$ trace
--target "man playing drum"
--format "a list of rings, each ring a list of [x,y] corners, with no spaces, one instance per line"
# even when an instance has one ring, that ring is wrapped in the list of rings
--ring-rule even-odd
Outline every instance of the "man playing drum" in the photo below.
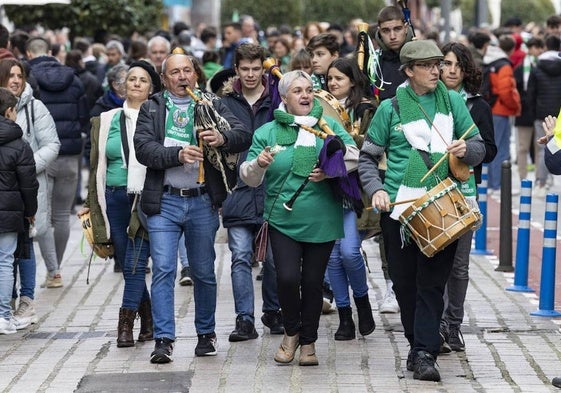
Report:
[[[427,40],[417,40],[406,43],[400,53],[401,69],[407,80],[397,89],[396,98],[382,101],[370,125],[359,159],[359,173],[363,187],[371,198],[373,208],[382,211],[381,223],[390,274],[401,311],[401,320],[404,327],[404,333],[411,347],[407,361],[407,370],[414,371],[413,377],[420,380],[439,381],[441,376],[434,365],[440,349],[439,325],[443,309],[443,293],[453,262],[457,240],[430,257],[424,255],[399,221],[399,216],[410,204],[399,202],[419,198],[448,176],[449,167],[447,155],[454,155],[466,164],[474,166],[482,161],[485,151],[484,144],[461,96],[456,91],[448,91],[443,83],[439,81],[440,67],[443,55],[434,42]],[[385,151],[387,158],[387,169],[383,183],[379,177],[378,164]],[[422,179],[436,162],[442,162],[426,179]]]

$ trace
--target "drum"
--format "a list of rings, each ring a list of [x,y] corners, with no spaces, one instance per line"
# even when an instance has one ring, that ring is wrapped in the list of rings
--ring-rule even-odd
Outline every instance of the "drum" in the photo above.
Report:
[[[314,92],[315,97],[319,100],[322,107],[324,116],[330,117],[336,120],[339,124],[343,126],[347,132],[352,133],[352,127],[351,120],[346,110],[332,94],[324,90],[318,90]]]
[[[474,229],[480,222],[481,216],[480,212],[472,210],[464,197],[453,180],[447,178],[430,190],[423,196],[419,198],[400,215],[399,220],[406,228],[406,232],[410,235],[425,255],[431,257],[470,230]]]

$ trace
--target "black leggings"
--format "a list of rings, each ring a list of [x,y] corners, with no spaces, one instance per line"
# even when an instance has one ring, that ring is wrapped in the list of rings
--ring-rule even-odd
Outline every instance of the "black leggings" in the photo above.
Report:
[[[440,345],[439,328],[444,304],[443,297],[445,286],[451,270],[457,245],[457,240],[430,258],[425,256],[411,238],[407,245],[403,246],[400,231],[401,225],[399,221],[393,220],[386,212],[381,215],[381,223],[390,276],[393,282],[393,286],[401,311],[401,318],[405,335],[415,352],[422,350],[430,353],[436,358],[439,353]]]
[[[311,344],[317,340],[317,333],[322,306],[322,285],[327,264],[335,241],[331,241],[323,243],[310,243],[297,241],[270,227],[268,232],[277,274],[278,294],[282,312],[284,327],[287,335],[292,336],[299,333],[300,337],[299,341],[301,345]]]

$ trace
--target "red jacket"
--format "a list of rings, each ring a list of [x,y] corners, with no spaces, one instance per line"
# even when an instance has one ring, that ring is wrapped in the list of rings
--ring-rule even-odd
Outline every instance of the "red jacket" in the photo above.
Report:
[[[495,103],[492,107],[492,113],[495,115],[510,116],[518,116],[521,112],[521,101],[519,93],[516,86],[516,82],[513,73],[512,65],[504,65],[495,73],[490,73],[490,82],[493,93],[497,95],[497,99]]]

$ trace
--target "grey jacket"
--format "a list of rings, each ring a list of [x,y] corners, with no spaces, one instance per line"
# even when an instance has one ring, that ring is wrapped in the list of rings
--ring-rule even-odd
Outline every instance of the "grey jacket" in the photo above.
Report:
[[[33,92],[30,85],[26,82],[26,86],[18,101],[17,108],[17,118],[16,123],[20,126],[23,131],[23,139],[28,142],[32,149],[36,166],[37,178],[39,185],[39,189],[37,198],[38,202],[38,209],[36,215],[36,224],[37,234],[41,235],[46,231],[49,226],[47,222],[51,215],[52,189],[50,195],[48,191],[48,177],[46,169],[58,156],[60,144],[54,120],[45,105],[39,100],[33,98]]]

